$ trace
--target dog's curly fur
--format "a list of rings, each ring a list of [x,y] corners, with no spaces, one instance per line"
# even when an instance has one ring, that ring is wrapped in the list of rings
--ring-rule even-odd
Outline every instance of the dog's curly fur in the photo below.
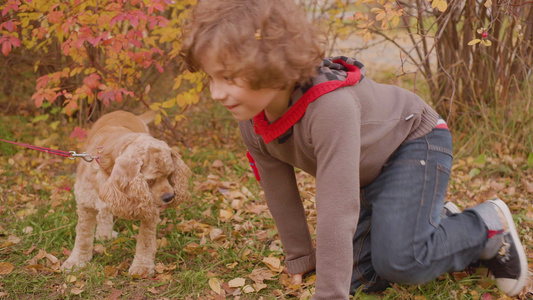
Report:
[[[128,274],[145,277],[153,274],[156,249],[156,229],[161,209],[167,207],[174,207],[181,201],[189,198],[188,183],[190,171],[178,154],[165,143],[152,137],[149,133],[145,120],[130,113],[122,111],[118,111],[104,115],[98,120],[89,132],[85,145],[85,152],[100,158],[90,163],[79,161],[75,186],[75,193],[77,204],[78,221],[74,248],[70,256],[62,265],[62,269],[67,272],[84,266],[92,257],[96,226],[96,238],[108,239],[112,237],[113,215],[126,219],[141,221],[137,239],[136,252]]]

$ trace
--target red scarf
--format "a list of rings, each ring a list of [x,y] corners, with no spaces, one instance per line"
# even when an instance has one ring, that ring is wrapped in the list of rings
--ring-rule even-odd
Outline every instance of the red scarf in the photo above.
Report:
[[[347,64],[342,60],[338,59],[333,62],[344,65],[347,69],[347,78],[343,81],[335,80],[322,83],[312,87],[280,118],[270,125],[263,111],[253,118],[255,133],[261,135],[266,143],[268,143],[277,138],[289,129],[302,118],[309,104],[321,96],[332,91],[345,86],[354,85],[361,79],[361,70],[356,66]]]

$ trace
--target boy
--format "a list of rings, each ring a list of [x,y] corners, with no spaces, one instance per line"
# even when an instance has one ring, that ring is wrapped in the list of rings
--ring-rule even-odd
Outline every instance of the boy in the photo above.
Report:
[[[415,94],[394,86],[379,84],[364,76],[365,67],[358,61],[346,57],[324,58],[324,44],[318,37],[318,31],[310,24],[302,10],[291,0],[215,0],[199,2],[186,35],[181,55],[191,71],[203,70],[210,78],[211,97],[227,108],[237,120],[255,172],[265,193],[266,201],[274,219],[286,254],[286,267],[296,283],[301,282],[302,275],[315,269],[317,277],[313,299],[346,299],[361,286],[368,292],[386,288],[389,281],[408,284],[419,284],[429,281],[446,272],[461,270],[481,258],[494,274],[499,287],[508,295],[516,295],[523,289],[527,275],[527,261],[509,210],[503,201],[495,199],[446,218],[441,218],[452,162],[451,135],[445,124],[434,110]],[[317,213],[316,250],[313,245],[293,172],[296,167],[316,177],[316,205]]]

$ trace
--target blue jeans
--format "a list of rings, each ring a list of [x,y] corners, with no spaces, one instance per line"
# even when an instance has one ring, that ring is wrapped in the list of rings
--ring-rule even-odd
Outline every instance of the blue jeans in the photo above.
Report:
[[[354,251],[354,264],[351,288],[352,295],[361,285],[367,293],[387,288],[389,281],[404,284],[421,284],[432,280],[444,273],[462,270],[478,259],[487,239],[487,229],[480,216],[471,209],[441,220],[442,212],[453,159],[451,135],[448,129],[435,129],[425,136],[402,144],[388,160],[379,176],[370,184],[361,188],[361,209],[359,223],[353,239]]]

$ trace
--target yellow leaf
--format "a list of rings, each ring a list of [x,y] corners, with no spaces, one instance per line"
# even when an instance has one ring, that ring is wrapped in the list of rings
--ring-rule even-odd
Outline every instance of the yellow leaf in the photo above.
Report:
[[[381,28],[382,30],[386,30],[389,29],[389,23],[385,21],[383,23],[382,21]]]
[[[488,47],[488,46],[492,46],[490,45],[492,44],[490,40],[483,40],[482,39],[481,44]]]
[[[162,103],[162,107],[165,108],[170,108],[174,106],[175,106],[176,102],[176,99],[173,99],[166,101]]]
[[[0,275],[5,275],[9,274],[13,271],[14,267],[14,265],[10,263],[6,262],[0,262]]]
[[[148,107],[152,110],[159,110],[161,106],[161,103],[157,103],[157,102],[152,104]]]
[[[159,114],[155,116],[154,123],[155,125],[159,125],[161,123],[162,119],[162,118],[161,114]]]
[[[65,279],[66,282],[68,283],[72,283],[77,281],[77,280],[76,276],[71,275],[67,275]]]
[[[445,0],[441,0],[438,5],[438,7],[439,11],[444,12],[445,12],[448,6],[447,2]]]
[[[472,40],[467,44],[470,46],[474,45],[480,42],[482,40],[478,39],[474,39]]]
[[[209,279],[209,285],[214,292],[218,294],[221,294],[221,284],[219,280],[217,278],[213,277]]]
[[[484,5],[486,8],[490,8],[488,7],[492,6],[492,0],[487,0]]]
[[[174,90],[178,89],[181,85],[182,80],[182,76],[180,75],[181,76],[177,76],[174,82],[173,89]]]
[[[183,94],[180,94],[176,96],[176,102],[178,106],[182,107],[186,105],[186,100]]]
[[[364,42],[366,43],[370,41],[371,37],[371,33],[370,32],[366,32],[368,33],[364,34],[363,39]]]
[[[400,20],[399,16],[395,16],[395,18],[394,16],[392,20],[392,24],[394,27],[398,26],[398,25],[400,21]]]

